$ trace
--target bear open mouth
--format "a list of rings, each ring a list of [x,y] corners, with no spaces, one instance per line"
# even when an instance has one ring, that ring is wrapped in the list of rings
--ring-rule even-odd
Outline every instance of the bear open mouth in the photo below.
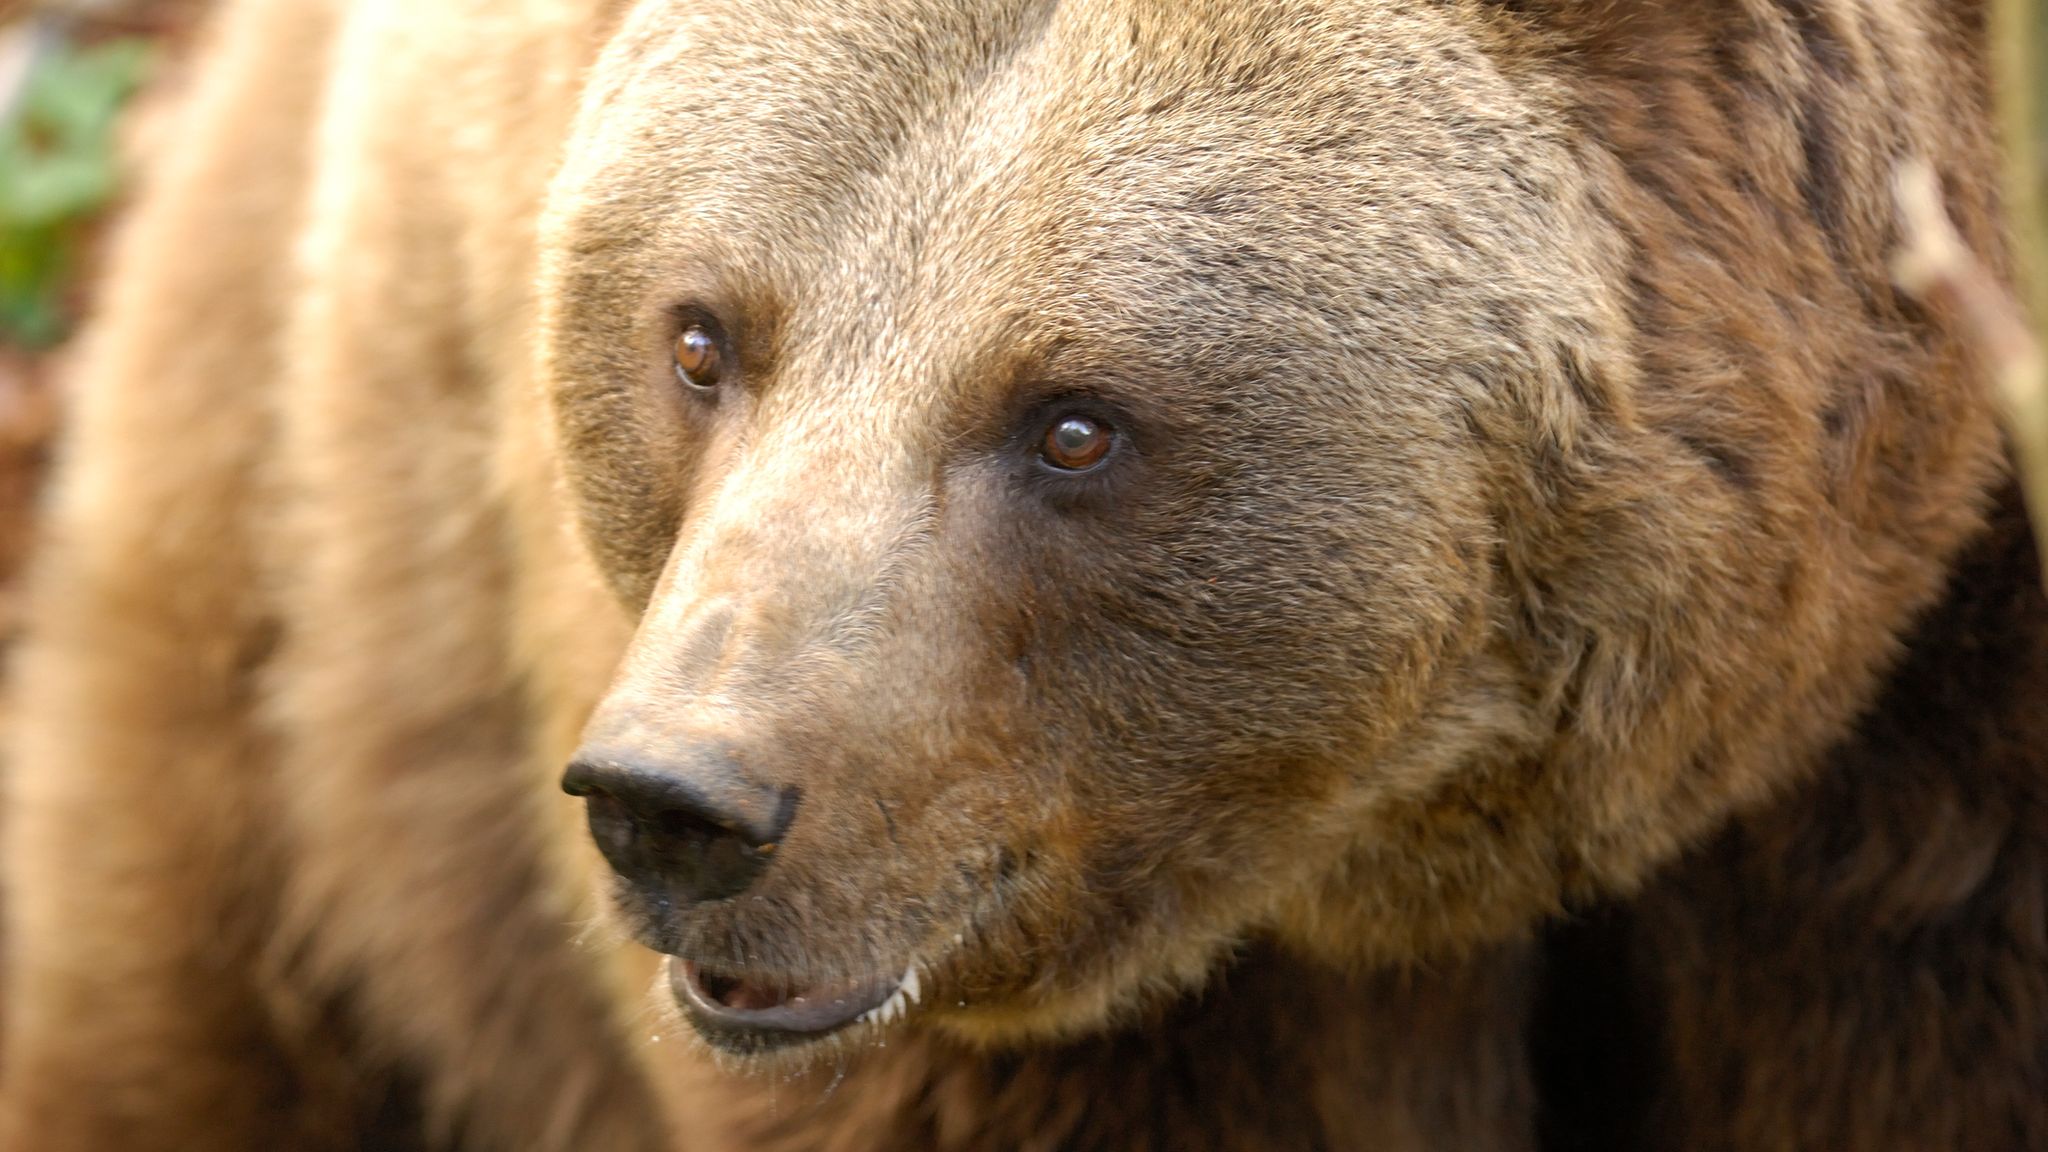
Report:
[[[807,984],[706,968],[678,957],[669,962],[670,989],[698,1031],[711,1043],[734,1050],[758,1050],[816,1039],[864,1018],[883,1024],[898,1017],[919,998],[918,980],[914,964],[900,977],[873,977]]]

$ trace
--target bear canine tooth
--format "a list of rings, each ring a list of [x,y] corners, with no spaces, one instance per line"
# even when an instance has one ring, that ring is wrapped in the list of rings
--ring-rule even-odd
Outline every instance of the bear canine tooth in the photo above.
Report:
[[[906,986],[900,986],[881,1004],[857,1018],[857,1022],[881,1025],[890,1023],[904,1014],[907,1008]]]

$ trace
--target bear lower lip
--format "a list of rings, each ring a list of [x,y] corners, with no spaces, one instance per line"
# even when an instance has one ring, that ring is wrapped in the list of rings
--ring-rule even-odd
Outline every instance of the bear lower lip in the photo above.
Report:
[[[896,977],[876,977],[813,985],[794,985],[705,969],[690,961],[671,958],[668,975],[672,993],[703,1037],[717,1045],[738,1050],[774,1047],[821,1037],[888,1005],[904,984]]]

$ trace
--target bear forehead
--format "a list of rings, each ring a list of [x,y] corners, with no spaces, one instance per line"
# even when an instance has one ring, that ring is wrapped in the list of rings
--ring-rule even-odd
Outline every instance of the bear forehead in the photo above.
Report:
[[[1483,47],[1490,28],[1452,6],[1391,3],[1261,5],[1073,0],[1064,3],[746,2],[638,5],[599,65],[554,198],[557,242],[605,270],[604,282],[582,296],[592,310],[635,309],[634,292],[774,308],[823,327],[852,321],[955,346],[973,345],[1025,315],[1042,339],[1073,328],[1098,343],[1128,334],[1128,351],[1187,341],[1196,325],[1252,301],[1278,347],[1309,334],[1408,358],[1472,344],[1474,316],[1494,330],[1587,275],[1584,236],[1570,234],[1578,179],[1542,83],[1506,75]]]

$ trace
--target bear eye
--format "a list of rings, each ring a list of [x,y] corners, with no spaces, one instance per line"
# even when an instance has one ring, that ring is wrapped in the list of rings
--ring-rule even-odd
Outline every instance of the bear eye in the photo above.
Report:
[[[719,336],[703,324],[690,324],[678,335],[673,346],[673,362],[676,375],[683,384],[697,391],[709,392],[716,388],[725,373],[727,355]]]
[[[1107,456],[1113,444],[1113,432],[1106,423],[1087,416],[1069,415],[1059,419],[1048,428],[1040,444],[1040,457],[1048,465],[1060,471],[1079,472],[1093,468]]]

